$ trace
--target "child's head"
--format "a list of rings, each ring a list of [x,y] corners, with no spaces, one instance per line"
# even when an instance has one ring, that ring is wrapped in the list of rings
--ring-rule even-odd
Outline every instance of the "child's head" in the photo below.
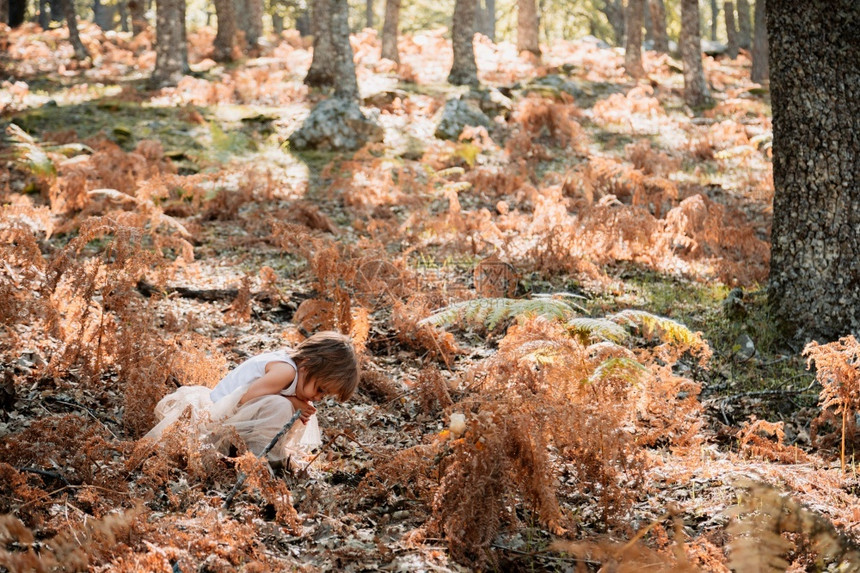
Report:
[[[334,331],[322,331],[311,336],[299,344],[292,356],[298,366],[305,370],[305,376],[309,379],[315,380],[324,387],[327,392],[336,396],[338,400],[344,401],[350,398],[357,387],[360,375],[358,361],[354,347],[349,337]]]

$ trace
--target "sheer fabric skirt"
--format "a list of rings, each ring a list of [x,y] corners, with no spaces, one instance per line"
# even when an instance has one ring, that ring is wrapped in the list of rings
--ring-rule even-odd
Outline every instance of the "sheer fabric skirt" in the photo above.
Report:
[[[254,454],[259,455],[294,414],[295,410],[291,402],[283,395],[269,395],[259,397],[239,406],[238,402],[248,389],[243,386],[214,404],[210,398],[211,389],[204,386],[184,386],[163,398],[155,408],[157,424],[146,434],[146,438],[159,439],[166,429],[179,420],[185,412],[189,412],[191,425],[199,431],[202,440],[213,444],[223,453],[227,453],[234,430]],[[306,452],[321,445],[321,435],[315,414],[305,425],[299,420],[280,440],[267,456],[270,461],[280,461]]]

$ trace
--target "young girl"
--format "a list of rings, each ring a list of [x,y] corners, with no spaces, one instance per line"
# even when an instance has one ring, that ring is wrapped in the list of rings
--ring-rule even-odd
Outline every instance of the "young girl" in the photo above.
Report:
[[[333,394],[341,401],[347,400],[355,391],[359,378],[359,369],[354,347],[347,336],[331,331],[316,333],[304,341],[294,350],[268,352],[248,359],[224,377],[213,390],[203,386],[185,386],[166,396],[156,406],[155,413],[158,423],[145,437],[156,439],[190,407],[192,419],[207,439],[223,451],[229,447],[230,429],[234,429],[252,452],[259,455],[297,410],[301,410],[301,424],[296,424],[267,455],[270,461],[282,461],[295,451],[317,447],[321,442],[313,402]]]

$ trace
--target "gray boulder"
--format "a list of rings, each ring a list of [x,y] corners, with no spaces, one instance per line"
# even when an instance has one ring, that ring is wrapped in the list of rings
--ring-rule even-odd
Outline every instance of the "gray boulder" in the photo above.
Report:
[[[438,139],[457,140],[466,126],[482,126],[489,129],[491,122],[489,118],[474,100],[464,99],[458,96],[447,101],[443,109],[435,134]]]
[[[514,109],[514,104],[511,98],[502,93],[499,89],[494,88],[479,90],[470,90],[462,99],[470,100],[477,104],[486,115],[491,118],[501,116],[506,119],[510,116]]]
[[[575,99],[580,98],[584,95],[582,88],[576,83],[556,74],[551,74],[536,79],[524,86],[523,91],[526,93],[538,93],[547,97],[559,98],[562,92],[571,96]]]
[[[701,41],[702,52],[709,56],[714,57],[721,55],[726,54],[728,50],[728,46],[720,42],[703,39]]]
[[[383,138],[383,129],[375,120],[364,115],[356,101],[333,97],[317,104],[300,128],[291,135],[289,140],[292,147],[299,150],[314,149],[329,151],[354,150],[369,142],[380,142]]]

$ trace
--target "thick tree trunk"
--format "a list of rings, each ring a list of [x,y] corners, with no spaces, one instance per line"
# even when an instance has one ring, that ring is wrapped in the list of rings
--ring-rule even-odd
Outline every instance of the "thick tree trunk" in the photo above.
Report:
[[[478,85],[477,70],[473,44],[476,0],[456,0],[453,18],[452,34],[453,54],[453,63],[448,78],[448,82],[454,85]]]
[[[109,31],[114,29],[112,14],[109,7],[104,5],[101,0],[93,0],[93,15],[94,22],[98,27],[104,31]]]
[[[738,33],[735,25],[734,12],[734,7],[732,1],[726,1],[724,5],[725,19],[727,38],[727,55],[734,60],[738,55]]]
[[[217,18],[217,32],[214,42],[214,52],[213,56],[216,61],[231,61],[236,57],[237,43],[237,24],[234,1],[232,0],[214,0],[214,4]]]
[[[737,4],[736,8],[737,12],[738,29],[739,35],[739,46],[744,49],[749,49],[751,46],[751,27],[750,8],[748,0],[737,0]]]
[[[131,17],[132,31],[133,35],[137,35],[143,32],[147,29],[148,25],[145,14],[146,11],[145,0],[129,0],[128,6]]]
[[[401,0],[386,0],[385,11],[385,18],[382,33],[382,38],[381,57],[386,58],[395,62],[400,62],[398,48],[399,20]]]
[[[61,0],[62,8],[69,32],[69,38],[75,53],[75,57],[79,60],[89,59],[90,55],[88,51],[81,41],[77,26],[77,21],[74,7],[73,0]]]
[[[834,339],[845,334],[860,332],[860,208],[860,138],[860,34],[860,4],[854,0],[766,0],[766,16],[771,62],[771,86],[773,117],[773,166],[775,191],[770,275],[768,291],[770,303],[779,318],[795,328],[798,338]]]
[[[680,48],[684,70],[684,98],[686,103],[692,107],[703,106],[709,99],[709,93],[703,72],[700,31],[699,26],[699,9],[698,0],[681,0],[681,17]]]
[[[661,53],[666,53],[669,51],[668,46],[668,37],[666,27],[666,19],[665,8],[663,0],[649,0],[649,6],[652,22],[654,38],[654,50]]]
[[[11,28],[16,28],[22,24],[23,24],[26,14],[27,0],[9,0],[6,5],[7,13],[7,21]]]
[[[312,31],[314,38],[313,60],[304,81],[308,86],[323,87],[334,86],[336,76],[334,66],[335,52],[332,39],[331,24],[331,5],[336,0],[314,0],[312,11]]]
[[[335,87],[334,97],[359,104],[359,93],[354,62],[354,55],[350,44],[349,13],[349,8],[347,0],[330,0],[331,12],[330,19],[331,37],[335,55],[335,70],[338,81]]]
[[[645,74],[642,62],[641,50],[642,40],[642,26],[645,0],[628,0],[626,19],[627,26],[625,48],[625,68],[628,74],[635,79],[642,78]]]
[[[768,41],[767,37],[765,0],[757,0],[755,6],[755,19],[754,36],[752,50],[752,55],[751,78],[753,82],[761,83],[767,80],[769,75],[768,48]]]
[[[717,32],[719,13],[719,8],[717,0],[710,0],[711,13],[710,30],[710,38],[713,42],[717,40]]]
[[[527,51],[539,57],[541,53],[539,45],[539,27],[537,9],[535,0],[518,0],[517,4],[518,16],[517,41],[517,48],[519,52]]]
[[[365,6],[366,22],[366,28],[373,28],[375,23],[374,12],[374,0],[366,0]]]
[[[188,64],[187,47],[185,27],[185,0],[156,0],[156,62],[151,81],[156,86],[175,85],[189,69]]]

